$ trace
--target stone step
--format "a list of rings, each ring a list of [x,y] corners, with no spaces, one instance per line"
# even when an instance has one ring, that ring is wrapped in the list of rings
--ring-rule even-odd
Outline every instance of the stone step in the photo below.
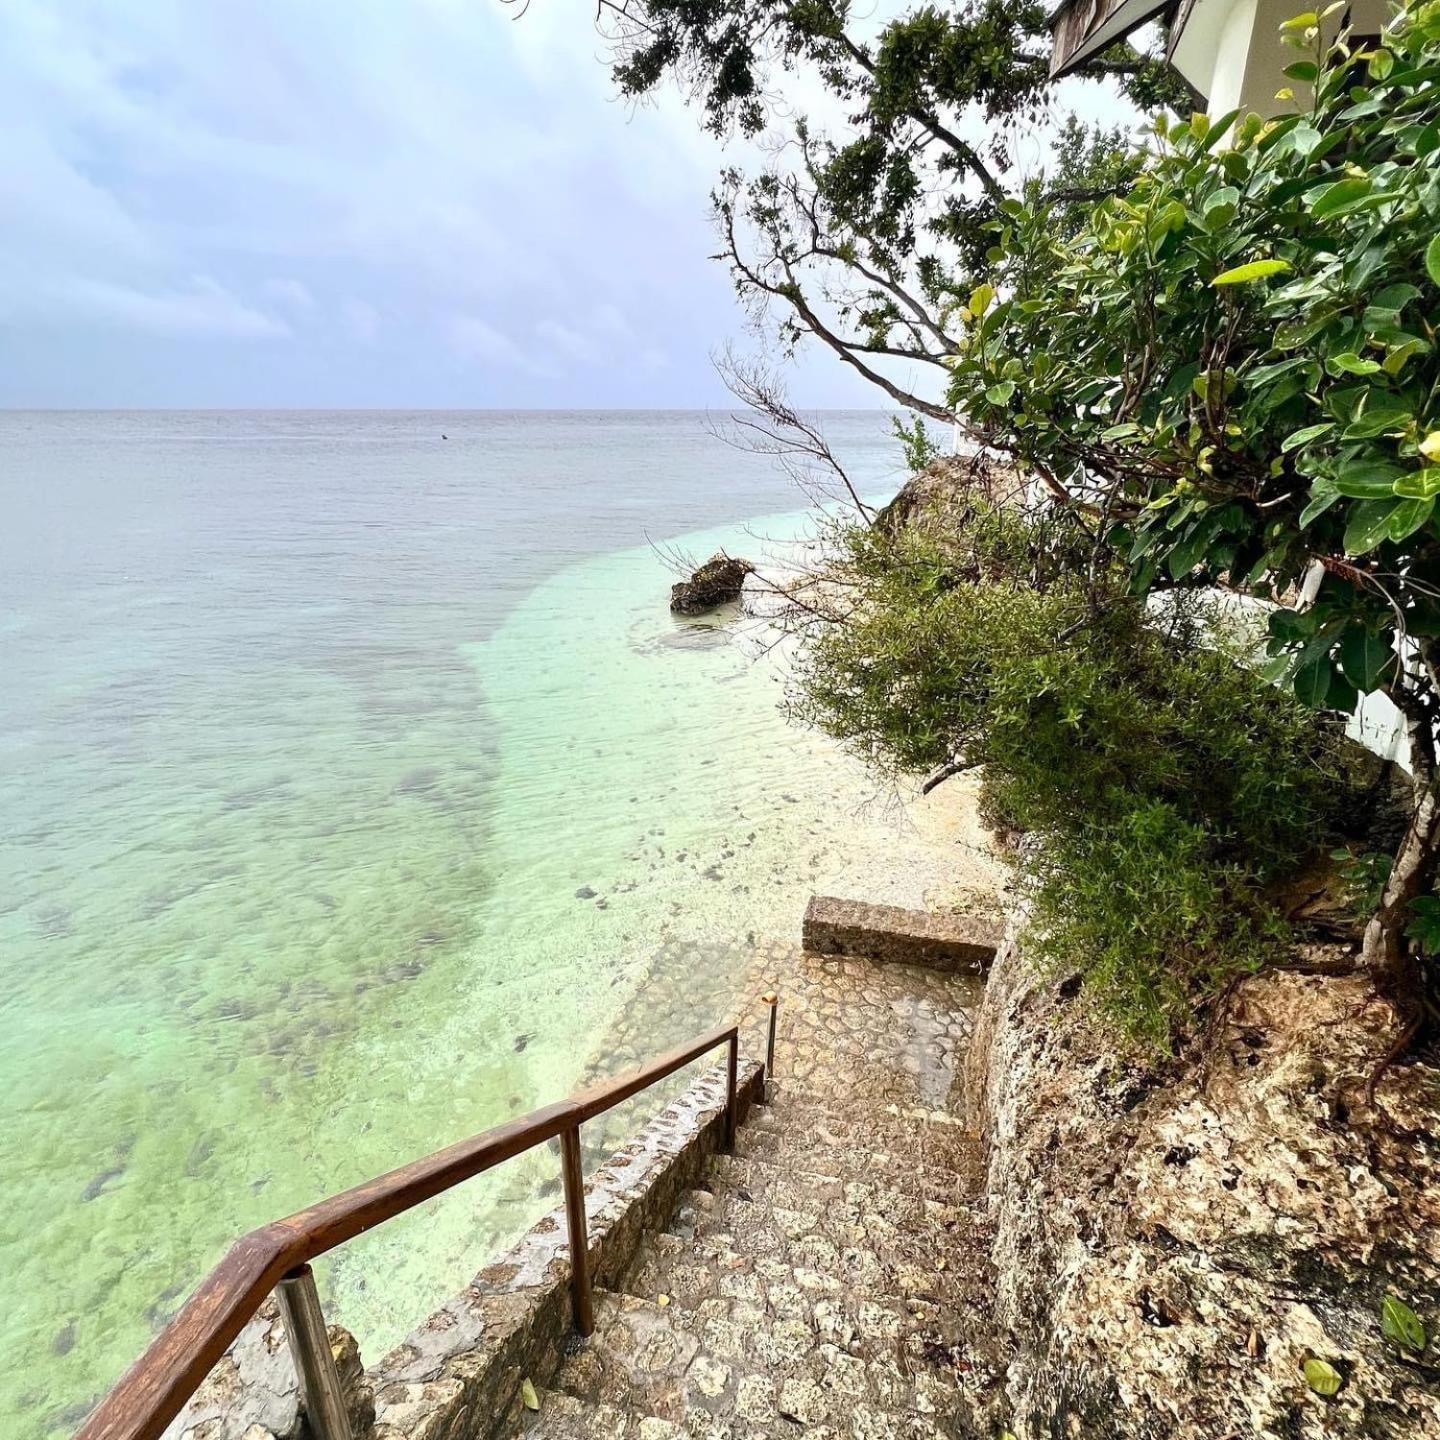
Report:
[[[812,1332],[817,1343],[829,1343],[860,1359],[900,1355],[911,1368],[933,1371],[938,1384],[953,1385],[977,1367],[992,1347],[984,1340],[992,1318],[979,1312],[960,1286],[934,1284],[931,1276],[915,1276],[921,1285],[904,1295],[883,1288],[863,1289],[836,1275],[770,1258],[754,1258],[728,1249],[722,1238],[687,1240],[666,1234],[649,1237],[622,1286],[629,1294],[703,1317],[731,1305],[779,1320],[799,1322]],[[882,1284],[903,1285],[904,1277],[888,1277]]]
[[[590,1405],[608,1405],[626,1413],[651,1415],[681,1427],[686,1435],[716,1440],[726,1437],[794,1437],[799,1430],[814,1436],[873,1440],[896,1435],[934,1440],[958,1433],[966,1405],[954,1386],[928,1367],[912,1368],[904,1355],[857,1356],[821,1338],[803,1321],[778,1319],[745,1304],[716,1297],[694,1312],[633,1296],[596,1293],[596,1332],[577,1344],[563,1364],[554,1387]]]
[[[957,1185],[955,1174],[913,1169],[901,1185],[893,1175],[871,1171],[858,1176],[833,1174],[815,1167],[824,1160],[823,1156],[799,1157],[814,1163],[801,1164],[794,1160],[748,1156],[719,1154],[708,1158],[705,1182],[716,1191],[736,1186],[750,1194],[783,1193],[787,1186],[815,1201],[844,1202],[848,1193],[864,1194],[869,1189],[881,1190],[915,1199],[964,1208],[978,1203],[976,1192],[965,1185]],[[857,1186],[866,1188],[851,1192]]]
[[[843,1198],[828,1199],[788,1182],[756,1191],[743,1187],[690,1190],[681,1199],[666,1230],[683,1238],[721,1238],[729,1241],[729,1248],[756,1258],[778,1258],[824,1271],[853,1253],[870,1256],[887,1272],[899,1266],[923,1265],[945,1270],[970,1233],[980,1228],[980,1217],[959,1208],[861,1184],[848,1185]]]
[[[959,972],[981,973],[989,969],[1001,940],[1004,927],[996,917],[925,911],[819,895],[810,899],[802,923],[802,941],[806,951],[827,955],[856,955],[879,961],[931,966]]]
[[[765,1101],[751,1110],[748,1122],[762,1129],[812,1129],[844,1139],[846,1143],[869,1143],[864,1133],[884,1140],[881,1150],[920,1142],[935,1149],[936,1160],[952,1152],[963,1153],[979,1147],[979,1138],[964,1117],[918,1104],[872,1104],[863,1111],[836,1109],[782,1079],[771,1085]]]
[[[974,1142],[960,1142],[945,1165],[929,1165],[916,1157],[900,1170],[893,1163],[900,1151],[875,1151],[846,1145],[839,1137],[833,1146],[816,1133],[795,1132],[788,1136],[778,1130],[746,1126],[749,1134],[734,1156],[714,1156],[706,1175],[711,1189],[733,1188],[751,1198],[764,1197],[793,1211],[842,1205],[905,1216],[907,1221],[940,1215],[940,1210],[968,1211],[977,1206],[985,1192],[984,1155]],[[736,1164],[742,1148],[760,1171],[739,1173]]]
[[[978,1156],[962,1170],[939,1167],[900,1149],[881,1150],[831,1143],[822,1136],[798,1130],[785,1132],[746,1125],[737,1132],[735,1157],[760,1161],[779,1169],[829,1177],[839,1181],[864,1181],[945,1203],[962,1204],[977,1191]]]
[[[958,1177],[964,1186],[975,1191],[984,1187],[985,1147],[962,1122],[937,1110],[906,1110],[898,1106],[859,1115],[841,1115],[777,1096],[769,1106],[757,1106],[748,1127],[753,1135],[774,1135],[780,1148],[798,1152],[822,1150],[844,1153],[859,1152],[900,1157],[908,1165],[920,1164]]]
[[[686,1440],[686,1432],[679,1426],[660,1418],[602,1403],[595,1404],[552,1389],[537,1391],[538,1412],[525,1411],[518,1434],[536,1440]]]
[[[727,1233],[686,1237],[666,1232],[646,1237],[620,1287],[629,1294],[699,1312],[717,1302],[742,1305],[778,1319],[803,1321],[822,1339],[837,1343],[857,1354],[869,1355],[903,1342],[938,1365],[940,1350],[976,1349],[978,1336],[990,1325],[988,1258],[979,1244],[935,1262],[906,1259],[886,1264],[872,1251],[857,1248],[829,1251],[813,1243],[771,1253]]]

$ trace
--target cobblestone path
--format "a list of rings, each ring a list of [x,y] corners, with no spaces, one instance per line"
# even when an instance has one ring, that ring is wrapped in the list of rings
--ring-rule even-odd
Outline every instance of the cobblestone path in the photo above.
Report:
[[[740,1132],[734,1156],[715,1156],[700,1188],[687,1193],[663,1233],[649,1235],[619,1290],[596,1292],[596,1333],[575,1345],[523,1430],[536,1440],[680,1439],[739,1440],[810,1435],[820,1440],[990,1436],[980,1417],[995,1365],[986,1355],[987,1248],[977,1207],[980,1154],[960,1112],[958,1077],[979,981],[898,965],[791,953],[769,957],[781,1004],[774,1087]],[[763,1055],[763,1034],[746,1034],[745,1053]]]

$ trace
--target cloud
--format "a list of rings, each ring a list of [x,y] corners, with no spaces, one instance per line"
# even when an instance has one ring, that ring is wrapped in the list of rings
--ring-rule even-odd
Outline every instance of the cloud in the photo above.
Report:
[[[262,293],[270,300],[285,308],[297,311],[309,311],[315,308],[315,298],[309,288],[300,281],[290,278],[273,278],[263,283]]]
[[[287,324],[247,304],[207,277],[195,277],[186,288],[163,292],[150,292],[120,283],[83,277],[57,277],[42,290],[23,300],[12,293],[9,308],[12,318],[43,314],[71,327],[88,323],[160,336],[238,340],[273,339],[290,334]]]
[[[348,297],[342,303],[340,311],[342,327],[349,338],[363,345],[374,345],[380,336],[381,316],[376,307],[368,302],[354,297]]]
[[[528,354],[510,337],[482,318],[470,314],[454,317],[450,324],[450,339],[456,353],[489,369],[503,370],[508,369],[539,377],[549,377],[558,373],[540,357]]]
[[[486,371],[486,403],[505,405],[704,405],[725,399],[707,357],[744,328],[723,268],[712,263],[708,194],[725,155],[674,94],[636,108],[617,102],[596,31],[562,4],[532,5],[522,19],[493,0],[205,0],[71,0],[6,0],[0,8],[0,310],[10,330],[0,358],[0,402],[65,403],[123,391],[128,403],[474,404],[476,368]],[[874,403],[873,395],[829,356],[816,357],[795,392],[813,403]],[[284,366],[235,363],[259,342],[283,340]],[[119,377],[99,335],[134,339],[133,361]],[[796,85],[807,107],[819,97]]]
[[[594,364],[599,358],[599,353],[593,342],[582,333],[555,320],[543,320],[537,324],[535,333],[544,344],[570,361],[585,365]]]

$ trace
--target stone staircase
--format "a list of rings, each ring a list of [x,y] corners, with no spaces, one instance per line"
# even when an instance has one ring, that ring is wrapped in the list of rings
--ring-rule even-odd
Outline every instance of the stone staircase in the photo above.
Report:
[[[632,1436],[650,1440],[758,1440],[762,1437],[988,1437],[995,1434],[985,1410],[1000,1360],[989,1352],[987,1245],[977,1201],[982,1182],[980,1149],[952,1101],[974,982],[901,966],[806,955],[782,986],[778,1084],[737,1135],[736,1154],[713,1156],[698,1187],[683,1194],[665,1231],[648,1235],[616,1288],[596,1292],[596,1332],[573,1345],[520,1431],[535,1440],[596,1440]],[[813,1080],[785,1080],[797,1071]]]

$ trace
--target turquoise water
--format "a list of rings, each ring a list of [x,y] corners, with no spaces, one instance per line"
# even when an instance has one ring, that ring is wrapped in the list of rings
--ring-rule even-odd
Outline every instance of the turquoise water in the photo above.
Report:
[[[746,518],[782,539],[806,527],[785,477],[713,440],[701,414],[224,414],[0,415],[0,662],[0,1013],[0,1264],[9,1283],[0,1322],[0,1433],[29,1440],[66,1434],[239,1232],[566,1092],[603,1049],[607,1024],[644,1000],[647,970],[660,948],[738,972],[757,936],[793,935],[812,887],[905,841],[866,801],[865,778],[776,713],[782,678],[741,624],[681,625],[663,603],[672,576],[649,541],[763,551]],[[555,1184],[553,1157],[538,1152],[347,1248],[320,1269],[329,1306],[374,1359],[535,1216]],[[894,488],[896,456],[881,414],[830,416],[826,426],[866,490]]]

